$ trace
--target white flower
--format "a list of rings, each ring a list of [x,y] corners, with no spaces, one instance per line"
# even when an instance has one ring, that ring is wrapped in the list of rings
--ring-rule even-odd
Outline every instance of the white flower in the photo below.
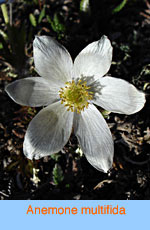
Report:
[[[109,111],[124,114],[132,114],[137,112],[143,108],[145,101],[145,94],[137,90],[134,86],[123,80],[107,76],[103,77],[108,71],[110,67],[112,59],[112,47],[108,38],[104,35],[101,39],[90,44],[80,52],[73,63],[70,55],[66,49],[51,37],[45,36],[37,36],[33,42],[35,68],[41,77],[31,77],[13,82],[5,88],[10,97],[18,104],[36,107],[41,106],[47,106],[36,115],[30,123],[26,133],[23,147],[24,153],[29,159],[37,159],[57,152],[61,150],[67,142],[71,134],[72,128],[74,126],[74,132],[78,139],[80,145],[88,161],[97,169],[106,172],[112,167],[114,148],[112,137],[109,129],[105,120],[101,114],[93,104],[93,103]]]

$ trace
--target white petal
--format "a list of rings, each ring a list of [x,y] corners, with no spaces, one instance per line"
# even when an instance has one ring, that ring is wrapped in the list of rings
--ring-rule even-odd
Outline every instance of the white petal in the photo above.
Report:
[[[103,117],[94,105],[89,105],[88,109],[87,109],[79,115],[76,114],[74,121],[74,130],[82,149],[89,163],[97,169],[101,171],[107,172],[111,167],[112,166],[114,150],[112,137],[110,131],[106,122]]]
[[[54,85],[50,85],[48,81],[40,77],[28,77],[30,78],[20,79],[22,80],[17,80],[7,85],[5,89],[8,94],[16,103],[27,106],[35,107],[47,105],[52,103],[58,100],[59,99],[59,95],[58,94],[59,88]]]
[[[67,110],[60,102],[57,102],[41,110],[33,119],[29,125],[29,126],[26,133],[23,147],[24,151],[24,155],[25,154],[27,158],[31,159],[35,158],[36,159],[55,153],[61,150],[67,142],[70,136],[72,127],[73,117],[73,113]]]
[[[76,58],[74,64],[75,77],[78,78],[82,75],[85,76],[94,76],[95,78],[96,79],[103,76],[107,73],[110,68],[111,63],[112,59],[112,48],[111,44],[109,40],[106,36],[103,36],[101,39],[90,44],[82,50]]]
[[[143,108],[145,101],[145,97],[144,93],[138,90],[131,84],[124,80],[111,77],[106,77],[99,79],[99,80],[101,87],[101,89],[99,95],[97,92],[96,97],[96,99],[92,101],[94,103],[109,111],[124,114],[131,114],[135,113],[139,111]]]
[[[37,36],[34,40],[33,44],[34,60],[36,70],[39,74],[41,76],[57,84],[64,83],[67,81],[71,80],[72,70],[73,63],[70,55],[66,49],[51,37],[47,36]]]

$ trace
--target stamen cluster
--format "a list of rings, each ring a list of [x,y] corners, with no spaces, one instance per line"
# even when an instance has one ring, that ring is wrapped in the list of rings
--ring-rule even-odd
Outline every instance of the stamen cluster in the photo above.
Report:
[[[88,86],[86,81],[78,80],[78,81],[76,84],[74,80],[71,82],[66,82],[66,86],[59,91],[59,95],[61,99],[61,103],[63,104],[63,103],[69,108],[66,110],[74,112],[81,113],[82,110],[83,112],[85,108],[88,108],[89,102],[93,97],[93,92],[89,91],[90,87]]]

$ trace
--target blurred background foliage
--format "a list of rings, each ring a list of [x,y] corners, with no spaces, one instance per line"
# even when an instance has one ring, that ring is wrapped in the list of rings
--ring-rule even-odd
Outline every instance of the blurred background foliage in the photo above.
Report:
[[[149,101],[150,83],[149,79],[150,75],[150,4],[148,0],[32,0],[21,0],[7,1],[1,0],[0,5],[0,91],[1,95],[0,122],[0,199],[150,199],[150,193],[149,183],[150,175],[150,153],[149,149],[150,139],[150,110]],[[111,129],[115,143],[115,155],[113,167],[108,174],[103,174],[92,167],[86,160],[80,148],[74,135],[72,135],[68,143],[61,152],[37,161],[29,161],[23,154],[22,149],[22,145],[25,132],[30,121],[40,109],[35,108],[23,107],[17,105],[8,97],[4,91],[4,87],[13,80],[30,76],[37,76],[34,67],[32,46],[35,35],[49,35],[56,39],[68,49],[74,59],[79,52],[89,43],[100,38],[103,34],[107,35],[111,41],[114,49],[113,58],[113,62],[110,71],[112,76],[124,79],[132,83],[138,88],[144,91],[147,96],[147,103],[144,110],[135,115],[130,116],[110,114],[106,111],[102,111]]]

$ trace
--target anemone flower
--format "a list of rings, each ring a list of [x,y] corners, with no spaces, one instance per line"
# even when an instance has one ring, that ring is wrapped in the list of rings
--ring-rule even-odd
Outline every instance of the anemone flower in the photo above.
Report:
[[[131,84],[121,79],[105,76],[110,67],[112,59],[112,47],[108,38],[104,36],[99,40],[92,43],[83,49],[75,59],[74,64],[70,55],[66,49],[51,37],[47,36],[37,36],[33,43],[34,62],[37,73],[42,77],[30,77],[15,81],[6,87],[6,92],[16,103],[27,106],[36,107],[45,106],[33,119],[30,123],[26,132],[23,147],[24,154],[30,159],[38,159],[57,152],[61,150],[68,141],[72,131],[72,128],[87,159],[92,166],[101,171],[106,172],[111,168],[113,160],[114,148],[113,140],[108,126],[105,120],[93,103],[109,111],[122,114],[132,114],[137,112],[143,108],[145,101],[145,94],[139,91]]]

